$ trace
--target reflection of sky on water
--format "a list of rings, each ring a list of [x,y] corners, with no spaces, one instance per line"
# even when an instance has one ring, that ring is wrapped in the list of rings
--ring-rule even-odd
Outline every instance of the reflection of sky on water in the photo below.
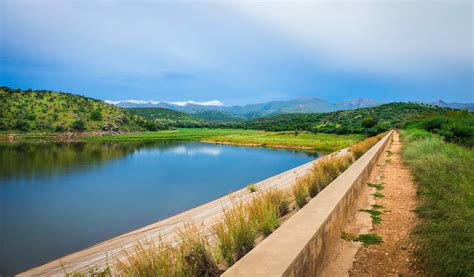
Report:
[[[300,165],[315,158],[315,154],[295,151],[208,144],[196,142],[131,142],[62,144],[58,143],[0,145],[0,275],[8,276],[99,242],[194,207],[246,186]]]
[[[197,155],[202,155],[217,156],[222,153],[223,149],[217,145],[213,146],[209,145],[203,145],[199,144],[199,145],[188,144],[186,145],[179,145],[163,149],[155,148],[157,149],[141,149],[134,154],[138,155],[158,155],[164,152],[166,153],[170,153],[178,155],[186,155],[190,156]]]

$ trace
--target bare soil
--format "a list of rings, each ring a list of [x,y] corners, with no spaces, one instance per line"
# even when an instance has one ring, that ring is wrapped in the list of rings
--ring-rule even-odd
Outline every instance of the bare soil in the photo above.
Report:
[[[321,276],[418,276],[419,274],[411,269],[410,240],[409,236],[416,223],[416,216],[414,212],[416,205],[416,189],[411,175],[408,169],[401,160],[401,144],[399,135],[395,132],[392,140],[379,158],[377,165],[372,171],[369,178],[370,183],[383,183],[385,187],[379,191],[385,198],[376,198],[372,196],[376,189],[368,186],[359,198],[357,209],[347,225],[344,231],[355,235],[370,233],[375,233],[381,236],[384,240],[383,244],[365,247],[359,242],[347,241],[340,239],[329,257],[328,261],[324,266]],[[360,209],[371,209],[374,204],[383,206],[382,223],[374,225],[368,213],[360,211]]]

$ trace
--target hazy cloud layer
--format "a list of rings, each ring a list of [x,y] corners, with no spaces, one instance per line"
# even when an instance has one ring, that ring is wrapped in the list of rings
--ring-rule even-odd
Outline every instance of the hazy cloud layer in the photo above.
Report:
[[[261,3],[232,1],[220,3],[173,2],[45,1],[0,1],[0,84],[14,87],[63,90],[103,99],[193,99],[197,102],[219,99],[230,105],[309,96],[324,98],[331,101],[355,98],[373,98],[384,101],[444,99],[450,101],[473,101],[473,5],[472,1],[456,2],[412,1],[396,2],[299,2]]]

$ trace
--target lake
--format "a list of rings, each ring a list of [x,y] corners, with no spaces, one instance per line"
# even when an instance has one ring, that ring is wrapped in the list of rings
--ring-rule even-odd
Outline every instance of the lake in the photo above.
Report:
[[[0,276],[10,276],[97,243],[144,226],[218,198],[247,185],[270,177],[316,158],[319,154],[306,152],[207,144],[196,142],[130,142],[108,143],[31,143],[0,144]]]

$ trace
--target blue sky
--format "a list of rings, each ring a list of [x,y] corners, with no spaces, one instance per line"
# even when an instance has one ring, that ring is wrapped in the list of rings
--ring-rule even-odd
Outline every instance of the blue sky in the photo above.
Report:
[[[203,101],[218,100],[228,105],[253,103],[302,97],[319,97],[333,102],[358,98],[371,98],[381,101],[430,101],[441,99],[448,101],[474,102],[473,5],[472,1],[456,2],[415,1],[395,2],[265,2],[237,1],[205,2],[183,1],[15,1],[0,0],[0,84],[18,88],[48,89],[66,91],[106,100],[128,100]]]

